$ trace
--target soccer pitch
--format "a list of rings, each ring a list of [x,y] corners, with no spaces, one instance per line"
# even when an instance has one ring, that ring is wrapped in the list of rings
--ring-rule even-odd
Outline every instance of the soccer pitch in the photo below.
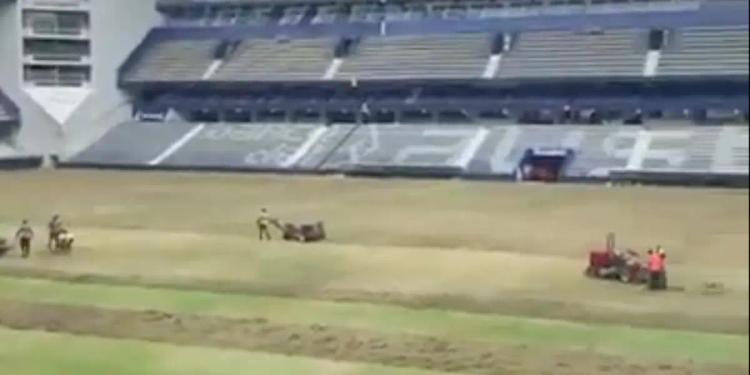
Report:
[[[18,373],[51,373],[51,368],[72,369],[82,361],[92,361],[94,373],[223,374],[240,368],[242,373],[418,374],[433,371],[448,373],[619,373],[639,369],[646,373],[747,373],[748,270],[747,192],[726,190],[527,185],[443,181],[369,180],[206,174],[58,171],[0,174],[4,193],[0,198],[0,229],[9,234],[23,217],[32,220],[39,234],[31,260],[22,260],[14,253],[0,260],[1,341],[25,343],[16,349],[0,351],[0,358]],[[637,287],[586,279],[581,275],[589,247],[600,245],[607,231],[616,231],[621,244],[640,249],[660,243],[669,250],[669,281],[681,291],[654,294]],[[259,243],[252,224],[261,206],[287,221],[325,220],[331,240],[322,244]],[[71,257],[54,257],[44,251],[44,222],[54,213],[59,213],[77,235],[78,245]],[[705,294],[704,283],[721,283],[723,294]],[[25,370],[23,365],[32,355],[37,363]],[[188,365],[205,357],[204,368]],[[141,364],[142,368],[127,367],[124,362]]]

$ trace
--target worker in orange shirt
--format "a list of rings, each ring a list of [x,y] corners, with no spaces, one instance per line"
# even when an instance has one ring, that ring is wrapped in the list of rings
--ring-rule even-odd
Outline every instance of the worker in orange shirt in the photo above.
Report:
[[[666,288],[665,260],[666,256],[664,250],[658,245],[656,250],[650,249],[649,248],[648,255],[649,282],[649,290],[662,290]]]
[[[661,276],[660,274],[661,289],[667,289],[667,285],[666,264],[666,251],[661,245],[657,245],[656,247],[656,251],[659,256],[660,256],[662,263],[662,267]]]

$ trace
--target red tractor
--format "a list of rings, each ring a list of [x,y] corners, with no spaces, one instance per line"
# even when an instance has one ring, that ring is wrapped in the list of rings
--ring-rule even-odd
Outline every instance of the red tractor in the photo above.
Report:
[[[600,249],[589,251],[589,264],[585,271],[586,275],[593,278],[617,280],[625,283],[644,284],[648,281],[648,272],[638,253],[630,249],[622,251],[615,247],[615,237],[613,233],[609,233],[607,237],[605,249]]]

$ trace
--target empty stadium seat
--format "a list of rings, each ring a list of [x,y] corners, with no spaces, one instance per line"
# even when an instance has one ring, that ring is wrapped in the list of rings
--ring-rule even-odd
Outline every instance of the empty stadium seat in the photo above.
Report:
[[[505,54],[499,73],[500,78],[551,78],[586,77],[641,76],[647,44],[647,30],[610,30],[592,33],[579,33],[571,31],[554,31],[521,33],[511,51]]]
[[[318,80],[322,78],[333,57],[334,39],[308,39],[274,40],[255,39],[244,41],[224,65],[213,75],[212,80],[227,81],[278,81],[301,80]]]
[[[117,125],[100,139],[79,154],[73,156],[70,161],[75,163],[105,165],[146,165],[152,160],[156,158],[197,125],[185,123],[154,123],[130,121]]]
[[[125,81],[199,81],[213,61],[215,50],[221,41],[215,40],[169,40],[156,43],[148,47],[124,76]]]
[[[321,124],[255,123],[236,123],[230,124],[216,123],[206,125],[204,129],[170,156],[163,161],[162,165],[181,167],[232,168],[260,168],[283,169],[292,167],[302,155],[300,151],[312,136],[322,128]]]
[[[267,123],[236,124],[154,123],[130,122],[117,126],[86,150],[70,158],[66,162],[102,165],[147,165],[164,167],[347,171],[360,166],[458,168],[468,175],[512,175],[528,148],[558,148],[574,150],[574,157],[565,172],[567,177],[605,177],[613,170],[663,171],[747,174],[748,158],[747,127],[730,126],[716,127],[679,126],[654,129],[638,126],[542,126],[431,124],[324,125],[313,123]],[[648,137],[646,149],[641,148],[643,137]]]
[[[700,75],[748,75],[749,54],[748,41],[748,25],[733,27],[697,27],[678,30],[667,47],[662,56],[658,71],[659,75],[667,76]]]
[[[467,78],[480,78],[490,53],[489,34],[445,34],[443,35],[432,35],[385,37],[377,37],[364,40],[342,66],[338,78],[345,79],[353,78],[378,80],[399,79],[419,79],[442,78],[450,79]]]

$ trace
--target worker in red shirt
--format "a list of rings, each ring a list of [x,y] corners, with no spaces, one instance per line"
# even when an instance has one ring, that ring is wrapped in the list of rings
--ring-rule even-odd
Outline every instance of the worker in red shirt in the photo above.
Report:
[[[665,262],[666,255],[661,247],[657,245],[657,250],[649,249],[648,256],[649,282],[649,290],[661,290],[666,289]]]

